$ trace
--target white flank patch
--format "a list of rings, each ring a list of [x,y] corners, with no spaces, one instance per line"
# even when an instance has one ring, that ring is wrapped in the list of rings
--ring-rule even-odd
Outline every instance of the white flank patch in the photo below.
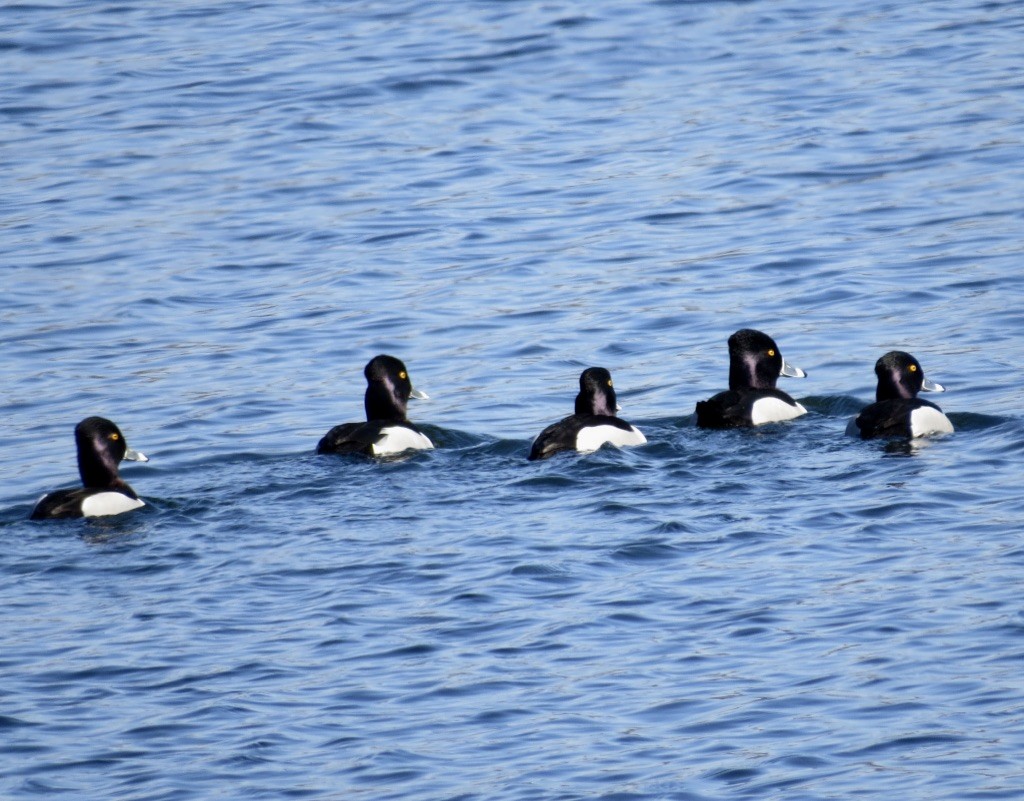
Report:
[[[140,499],[135,499],[118,492],[103,492],[88,496],[82,501],[82,510],[83,516],[88,517],[115,515],[139,508],[146,504]]]
[[[800,403],[790,404],[776,397],[763,397],[754,402],[751,412],[752,425],[758,425],[789,420],[793,419],[806,413],[806,409]]]
[[[927,406],[923,406],[912,411],[910,417],[910,427],[912,437],[919,437],[934,434],[944,434],[953,433],[954,429],[951,423],[944,413],[937,409]]]
[[[636,428],[631,426],[629,431],[610,425],[587,426],[578,433],[576,441],[576,450],[582,453],[587,453],[598,450],[602,445],[609,443],[619,447],[641,445],[647,442],[646,437]]]
[[[433,444],[429,438],[423,434],[402,426],[395,426],[382,429],[380,439],[374,444],[373,449],[374,454],[380,456],[395,455],[410,450],[433,449]]]
[[[850,419],[846,429],[846,435],[851,436],[860,437],[861,434],[859,426],[856,423],[857,417],[855,417]]]

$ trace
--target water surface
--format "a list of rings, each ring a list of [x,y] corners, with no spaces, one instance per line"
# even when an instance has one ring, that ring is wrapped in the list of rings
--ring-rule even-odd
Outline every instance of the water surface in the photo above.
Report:
[[[1020,333],[1024,328],[1021,17],[1016,3],[758,2],[530,3],[20,3],[0,8],[3,303],[0,608],[0,792],[5,798],[808,799],[895,797],[908,801],[1018,798],[1024,782],[1024,572]],[[693,427],[693,404],[726,386],[726,337],[746,325],[767,330],[809,378],[783,384],[811,411],[804,419],[755,431],[707,432]],[[439,449],[387,464],[312,455],[327,428],[362,415],[362,365],[380,351],[399,355],[431,399],[410,408]],[[34,523],[25,519],[41,492],[76,481],[72,428],[88,414],[110,416],[152,461],[123,470],[149,506],[111,520]],[[949,392],[936,397],[958,429],[952,437],[912,446],[844,438],[845,421],[873,397],[873,361],[889,349],[910,350]],[[532,436],[570,411],[580,370],[594,364],[612,370],[625,416],[648,435],[647,447],[526,463]]]

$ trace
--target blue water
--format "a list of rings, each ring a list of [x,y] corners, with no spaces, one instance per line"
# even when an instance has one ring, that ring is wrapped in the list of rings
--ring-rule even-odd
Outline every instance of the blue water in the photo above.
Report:
[[[649,2],[68,2],[0,6],[0,230],[3,354],[0,364],[0,797],[7,799],[488,799],[1020,799],[1024,790],[1024,425],[1021,414],[1024,316],[1024,17],[1017,2]],[[784,384],[811,412],[790,424],[729,433],[695,429],[693,404],[726,386],[726,337],[745,325],[767,330],[809,378]],[[383,465],[311,453],[328,427],[362,416],[363,364],[380,351],[400,356],[431,399],[410,408],[439,449]],[[42,492],[76,483],[72,426],[91,413],[111,417],[152,461],[122,471],[150,505],[114,519],[36,523],[25,520]],[[937,399],[958,429],[952,437],[912,446],[846,439],[845,421],[873,396],[873,361],[889,349],[910,350],[948,391]],[[594,364],[612,370],[625,417],[646,432],[649,446],[526,463],[532,436],[570,411],[580,370]]]

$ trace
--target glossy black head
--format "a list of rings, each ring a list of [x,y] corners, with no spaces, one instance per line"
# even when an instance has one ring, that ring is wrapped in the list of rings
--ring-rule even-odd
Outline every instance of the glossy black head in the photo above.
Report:
[[[909,353],[898,351],[890,351],[876,361],[875,370],[877,378],[876,401],[895,399],[913,399],[925,385],[924,372],[916,358]],[[936,386],[929,383],[929,388]]]
[[[377,355],[366,365],[364,372],[368,385],[365,393],[364,402],[367,420],[387,420],[402,421],[406,419],[408,401],[414,392],[404,363],[397,358],[387,355]]]
[[[617,409],[617,400],[610,373],[607,369],[599,367],[592,367],[583,371],[580,377],[580,391],[575,400],[575,415],[596,415],[615,416]]]
[[[775,389],[778,378],[782,372],[784,363],[778,347],[772,337],[753,329],[741,329],[733,334],[728,341],[730,360],[729,389],[736,391],[752,389]]]
[[[128,451],[124,436],[118,427],[112,421],[96,416],[83,419],[75,429],[79,471],[84,486],[92,488],[108,488],[118,482],[118,466]]]

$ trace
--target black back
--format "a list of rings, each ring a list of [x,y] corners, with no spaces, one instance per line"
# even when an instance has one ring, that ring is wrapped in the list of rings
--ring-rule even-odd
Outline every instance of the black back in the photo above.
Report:
[[[331,453],[336,454],[356,453],[370,456],[374,455],[374,445],[381,439],[384,429],[401,426],[419,433],[423,433],[416,425],[409,421],[370,420],[366,422],[341,424],[330,429],[319,442],[315,451],[319,454]]]
[[[869,405],[863,409],[854,421],[861,439],[867,439],[893,437],[908,438],[914,436],[911,427],[911,416],[914,411],[923,407],[930,407],[942,412],[936,404],[919,398],[888,398]]]
[[[58,490],[48,494],[41,499],[31,513],[30,518],[34,520],[75,518],[82,517],[82,503],[87,497],[101,491],[94,489],[79,488]]]
[[[609,425],[627,431],[632,430],[632,426],[627,422],[615,416],[597,415],[578,415],[574,414],[545,428],[532,444],[528,460],[545,459],[561,451],[575,450],[577,437],[582,429],[589,426]]]
[[[791,405],[796,403],[792,397],[782,390],[773,388],[757,390],[728,390],[718,393],[708,400],[697,402],[695,410],[698,428],[725,429],[752,426],[752,414],[754,403],[761,398],[775,397]]]

